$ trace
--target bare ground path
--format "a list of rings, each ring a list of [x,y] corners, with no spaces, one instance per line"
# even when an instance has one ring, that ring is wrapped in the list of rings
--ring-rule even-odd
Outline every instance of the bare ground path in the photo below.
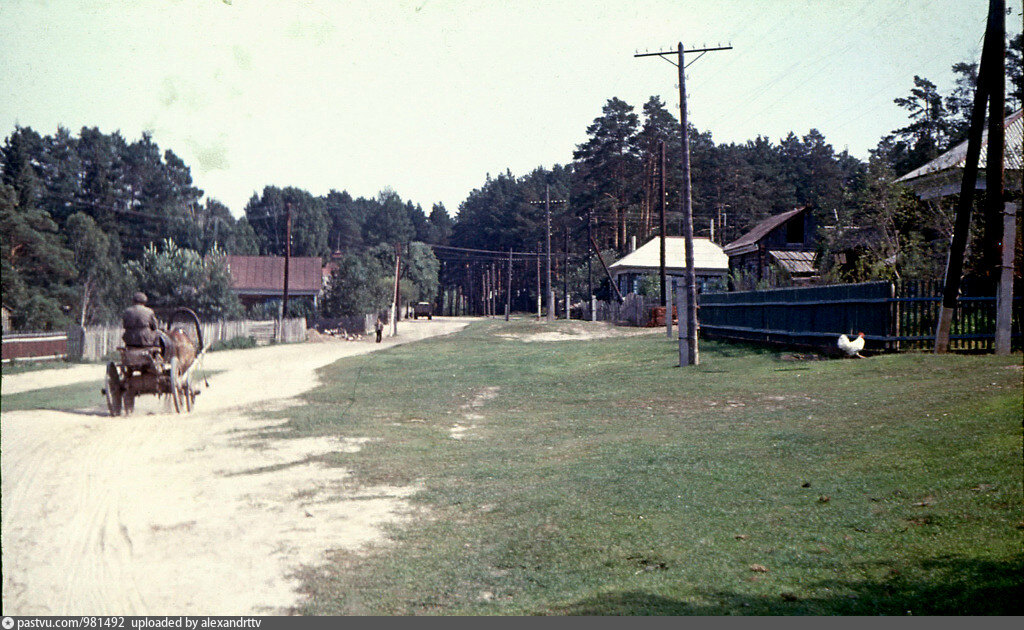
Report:
[[[205,367],[216,372],[191,415],[175,415],[153,396],[139,397],[134,417],[107,418],[99,391],[95,410],[5,412],[1,420],[3,611],[9,615],[283,614],[299,600],[291,573],[301,564],[318,562],[328,549],[355,548],[381,538],[381,526],[410,514],[406,498],[416,487],[355,487],[344,469],[323,467],[308,458],[329,452],[355,452],[363,442],[358,436],[334,439],[264,440],[256,436],[272,427],[250,417],[251,411],[280,403],[317,385],[315,370],[340,358],[462,329],[468,320],[444,319],[400,323],[399,337],[377,344],[370,342],[306,343],[210,354]],[[3,379],[3,393],[102,379],[102,365],[13,375]]]

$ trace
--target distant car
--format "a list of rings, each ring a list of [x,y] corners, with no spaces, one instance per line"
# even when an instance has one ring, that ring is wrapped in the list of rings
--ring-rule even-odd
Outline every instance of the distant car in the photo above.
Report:
[[[417,302],[414,306],[413,312],[415,320],[416,319],[421,316],[426,316],[428,320],[432,320],[432,304],[428,302]]]

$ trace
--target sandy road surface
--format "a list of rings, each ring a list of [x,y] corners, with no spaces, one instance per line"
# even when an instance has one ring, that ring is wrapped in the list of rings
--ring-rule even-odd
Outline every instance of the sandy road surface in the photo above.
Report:
[[[354,548],[381,538],[381,525],[410,515],[405,499],[416,487],[355,487],[343,468],[325,468],[306,459],[327,452],[356,452],[364,441],[357,435],[344,439],[259,440],[256,434],[269,428],[246,413],[277,404],[316,385],[315,370],[340,358],[461,329],[467,320],[445,319],[400,323],[400,337],[381,343],[332,341],[213,353],[205,359],[208,370],[222,370],[198,398],[196,413],[176,416],[153,396],[139,397],[134,417],[107,418],[98,392],[95,410],[10,412],[1,419],[3,614],[45,615],[282,614],[299,601],[291,572],[301,564],[319,562],[327,549]],[[15,375],[4,379],[3,394],[52,385],[49,373],[61,383],[102,379],[102,366]]]

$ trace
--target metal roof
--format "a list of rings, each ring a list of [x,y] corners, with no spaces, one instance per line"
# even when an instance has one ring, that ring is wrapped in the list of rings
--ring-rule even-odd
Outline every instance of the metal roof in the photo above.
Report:
[[[818,270],[815,266],[815,252],[811,251],[785,250],[769,250],[768,254],[772,258],[784,269],[790,273],[796,275],[817,274]]]
[[[660,266],[660,237],[655,237],[631,253],[609,266],[609,270],[618,273],[632,270],[641,271],[659,270]],[[721,247],[707,239],[694,237],[693,241],[694,245],[694,266],[698,269],[720,271],[724,272],[728,270],[728,259]],[[666,269],[685,270],[685,239],[681,237],[666,237]]]
[[[284,275],[284,258],[271,256],[227,256],[227,264],[231,279],[231,287],[236,293],[247,294],[273,294],[282,292]],[[322,288],[322,263],[320,257],[290,257],[289,262],[289,294],[317,294]]]
[[[1024,147],[1024,109],[1016,111],[1004,120],[1005,132],[1004,169],[1021,171],[1022,166]],[[954,169],[961,169],[965,166],[968,142],[964,141],[944,153],[930,162],[900,177],[895,181],[908,183],[928,175]],[[982,135],[981,152],[979,163],[979,169],[985,169],[987,164],[988,129],[986,125]]]

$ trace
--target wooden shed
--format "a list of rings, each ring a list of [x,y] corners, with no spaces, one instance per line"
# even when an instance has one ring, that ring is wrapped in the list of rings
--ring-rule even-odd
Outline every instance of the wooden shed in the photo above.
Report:
[[[744,235],[723,247],[728,258],[729,272],[735,276],[742,276],[754,282],[766,281],[773,285],[779,284],[784,278],[796,284],[801,284],[817,278],[819,274],[816,262],[816,222],[810,207],[802,207],[772,216],[762,221]]]

